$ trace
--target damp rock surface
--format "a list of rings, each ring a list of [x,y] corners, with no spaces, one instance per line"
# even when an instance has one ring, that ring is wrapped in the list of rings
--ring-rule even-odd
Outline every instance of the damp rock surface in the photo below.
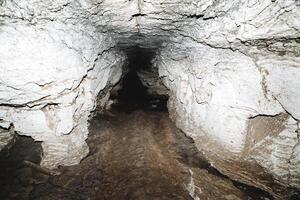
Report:
[[[80,164],[69,167],[63,167],[59,168],[60,175],[50,176],[27,166],[20,165],[24,159],[38,164],[40,158],[38,153],[41,149],[39,144],[35,144],[28,138],[19,139],[16,146],[10,152],[10,156],[4,155],[1,159],[9,160],[5,165],[1,165],[1,171],[7,170],[7,174],[1,178],[2,189],[0,193],[1,199],[9,199],[52,200],[61,199],[72,200],[76,199],[80,200],[89,199],[102,200],[106,199],[117,200],[144,199],[142,200],[163,199],[169,200],[208,199],[272,199],[268,194],[256,189],[250,192],[220,173],[208,163],[194,145],[191,139],[186,137],[171,121],[166,112],[147,112],[140,110],[136,110],[129,113],[123,113],[115,112],[108,115],[98,115],[91,121],[90,132],[87,142],[91,152]],[[20,153],[18,149],[30,144],[32,148]],[[14,175],[14,179],[9,179],[9,174]],[[13,168],[9,165],[13,163]]]
[[[138,75],[151,92],[169,96],[168,107],[172,119],[181,130],[195,141],[196,146],[217,169],[231,178],[268,191],[278,198],[287,199],[288,189],[300,189],[300,147],[299,143],[300,97],[300,41],[300,4],[298,0],[160,0],[153,1],[139,0],[11,0],[1,0],[0,6],[0,132],[3,146],[10,141],[6,137],[7,130],[13,127],[17,134],[29,136],[36,141],[41,141],[43,150],[41,165],[47,168],[54,169],[61,165],[67,166],[78,164],[89,152],[86,141],[88,134],[88,121],[96,107],[105,108],[110,102],[110,93],[113,88],[126,73],[129,63],[134,59],[139,59],[138,65],[150,65],[150,69],[138,72]],[[138,54],[137,49],[145,49],[152,54]]]

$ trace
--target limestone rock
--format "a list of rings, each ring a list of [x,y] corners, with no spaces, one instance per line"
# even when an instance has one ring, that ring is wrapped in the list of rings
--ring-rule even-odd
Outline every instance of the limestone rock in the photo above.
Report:
[[[45,167],[53,168],[59,165],[68,165],[77,163],[88,151],[85,142],[89,115],[95,108],[97,94],[101,97],[98,103],[104,106],[108,100],[111,88],[121,77],[123,65],[126,61],[126,52],[135,47],[152,49],[156,51],[156,56],[152,62],[160,77],[163,83],[168,88],[170,113],[177,126],[194,139],[198,147],[218,170],[234,179],[259,187],[270,192],[279,198],[283,195],[282,189],[289,187],[300,188],[299,181],[299,150],[300,54],[300,5],[298,0],[251,0],[245,1],[233,0],[201,0],[167,1],[119,0],[109,1],[95,0],[31,1],[15,0],[5,0],[0,3],[0,126],[7,129],[9,125],[13,124],[17,133],[30,136],[39,141],[43,141],[44,155],[42,163]],[[273,124],[278,128],[271,130]]]
[[[69,165],[78,163],[88,152],[88,148],[85,142],[88,132],[87,128],[90,112],[95,108],[95,97],[106,85],[115,84],[121,76],[121,67],[125,57],[122,53],[115,53],[112,47],[116,44],[103,34],[98,34],[94,27],[89,24],[80,23],[76,24],[77,19],[72,22],[62,22],[59,10],[68,5],[59,3],[55,9],[50,1],[34,1],[30,2],[18,1],[13,2],[7,1],[5,5],[0,8],[4,21],[1,25],[0,70],[0,126],[7,129],[9,124],[13,124],[18,134],[30,136],[39,141],[43,141],[43,147],[44,151],[42,165],[48,168],[54,168],[60,165]],[[68,16],[64,16],[64,20],[68,20]],[[65,14],[71,14],[69,9]],[[47,7],[50,2],[51,6]]]

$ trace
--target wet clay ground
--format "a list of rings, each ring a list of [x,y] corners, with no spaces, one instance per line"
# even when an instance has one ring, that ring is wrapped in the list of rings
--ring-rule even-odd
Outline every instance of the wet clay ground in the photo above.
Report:
[[[15,146],[8,151],[2,151],[0,155],[0,168],[1,172],[0,179],[0,200],[12,199],[21,200],[25,199],[40,200],[155,200],[226,199],[230,200],[241,199],[270,199],[260,193],[247,193],[238,185],[226,177],[221,175],[206,162],[202,155],[195,148],[192,140],[188,138],[180,131],[174,125],[170,120],[167,112],[158,112],[137,110],[128,113],[115,111],[107,115],[98,115],[91,120],[90,133],[87,142],[90,148],[90,154],[78,165],[57,169],[62,173],[57,176],[50,176],[24,164],[24,159],[39,164],[40,144],[34,142],[29,138],[19,137]]]

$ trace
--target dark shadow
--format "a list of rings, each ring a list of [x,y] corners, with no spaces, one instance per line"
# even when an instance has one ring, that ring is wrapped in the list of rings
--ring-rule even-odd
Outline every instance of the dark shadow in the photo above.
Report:
[[[29,188],[34,186],[33,178],[37,178],[34,180],[40,180],[44,178],[44,175],[35,170],[24,165],[24,161],[29,161],[36,164],[39,164],[41,159],[40,157],[42,150],[40,142],[36,142],[30,137],[16,135],[16,140],[12,147],[3,149],[0,153],[0,199],[19,200],[26,199],[26,195],[25,197],[24,194],[19,194],[23,191],[25,191]]]
[[[147,102],[149,98],[147,94],[147,88],[143,86],[143,85],[141,81],[138,76],[136,71],[132,70],[133,71],[128,72],[126,76],[123,78],[122,83],[122,87],[120,91],[118,93],[117,100],[121,103],[127,106],[130,106],[130,104],[135,107],[138,105],[142,106],[143,105]]]
[[[148,70],[154,73],[151,68],[152,66],[151,62],[155,55],[155,50],[151,49],[145,49],[137,47],[133,47],[126,50],[127,55],[129,63],[125,70],[123,70],[127,73],[120,82],[121,88],[118,92],[116,96],[111,98],[116,100],[117,104],[113,107],[120,111],[130,112],[134,110],[141,109],[145,111],[167,111],[167,103],[168,97],[163,95],[157,95],[149,94],[147,90],[148,88],[144,86],[137,73],[141,70]]]

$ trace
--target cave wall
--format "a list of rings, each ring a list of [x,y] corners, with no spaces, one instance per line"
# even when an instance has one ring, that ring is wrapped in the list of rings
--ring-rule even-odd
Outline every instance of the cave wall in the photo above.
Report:
[[[198,0],[172,1],[116,0],[112,1],[94,0],[63,0],[47,1],[1,0],[0,5],[0,125],[6,131],[12,126],[18,134],[31,136],[38,141],[42,141],[44,151],[42,165],[49,168],[77,163],[89,152],[86,143],[88,120],[90,113],[96,107],[96,96],[101,97],[98,103],[104,106],[109,97],[109,91],[120,78],[128,49],[136,46],[140,48],[156,50],[156,58],[151,62],[169,91],[166,91],[149,71],[139,74],[145,84],[157,85],[157,93],[170,94],[169,107],[170,115],[179,128],[194,139],[199,149],[204,152],[208,159],[218,170],[234,179],[257,186],[277,194],[276,187],[300,187],[299,167],[300,153],[299,145],[300,93],[300,41],[300,6],[298,0]],[[271,185],[274,179],[277,185]]]
[[[44,154],[41,165],[51,169],[61,165],[70,165],[78,163],[88,152],[88,147],[85,142],[88,132],[88,120],[90,113],[95,108],[95,98],[102,89],[108,85],[114,85],[119,79],[122,72],[121,68],[125,59],[123,54],[115,52],[114,47],[115,43],[106,35],[98,33],[91,23],[86,23],[83,18],[72,17],[76,10],[71,8],[67,11],[63,12],[58,11],[64,8],[66,2],[59,1],[55,2],[47,1],[6,1],[4,6],[0,10],[2,18],[0,29],[0,120],[0,127],[7,130],[12,124],[15,131],[21,135],[31,136],[37,141],[43,141],[42,145]]]
[[[273,65],[272,61],[263,66],[269,66],[265,82],[263,72],[255,62],[249,56],[227,49],[214,49],[201,44],[194,45],[188,48],[190,53],[186,56],[170,55],[170,49],[166,48],[162,50],[156,63],[159,67],[159,73],[165,84],[170,90],[169,110],[172,118],[184,132],[195,140],[198,148],[205,152],[209,160],[224,173],[233,176],[238,180],[242,178],[248,179],[251,184],[259,184],[270,177],[257,176],[257,173],[267,173],[272,174],[276,181],[283,185],[299,187],[299,132],[299,120],[287,108],[298,108],[294,103],[299,101],[299,84],[287,84],[287,80],[294,78],[299,81],[300,73],[295,66],[283,65]],[[259,165],[249,169],[248,163],[255,163]],[[278,94],[285,104],[276,98]],[[286,95],[281,94],[284,90]],[[271,78],[277,76],[276,80]],[[171,49],[177,48],[170,46]],[[266,92],[265,86],[268,88]]]
[[[296,1],[239,1],[229,3],[214,1],[196,21],[188,31],[180,31],[178,37],[173,38],[173,42],[164,45],[154,62],[164,83],[170,90],[169,110],[172,118],[183,131],[194,139],[198,146],[217,169],[237,180],[242,180],[250,184],[257,185],[269,191],[276,193],[276,187],[269,182],[274,181],[279,186],[299,188],[300,179],[299,112],[300,93],[299,26],[299,6]]]

